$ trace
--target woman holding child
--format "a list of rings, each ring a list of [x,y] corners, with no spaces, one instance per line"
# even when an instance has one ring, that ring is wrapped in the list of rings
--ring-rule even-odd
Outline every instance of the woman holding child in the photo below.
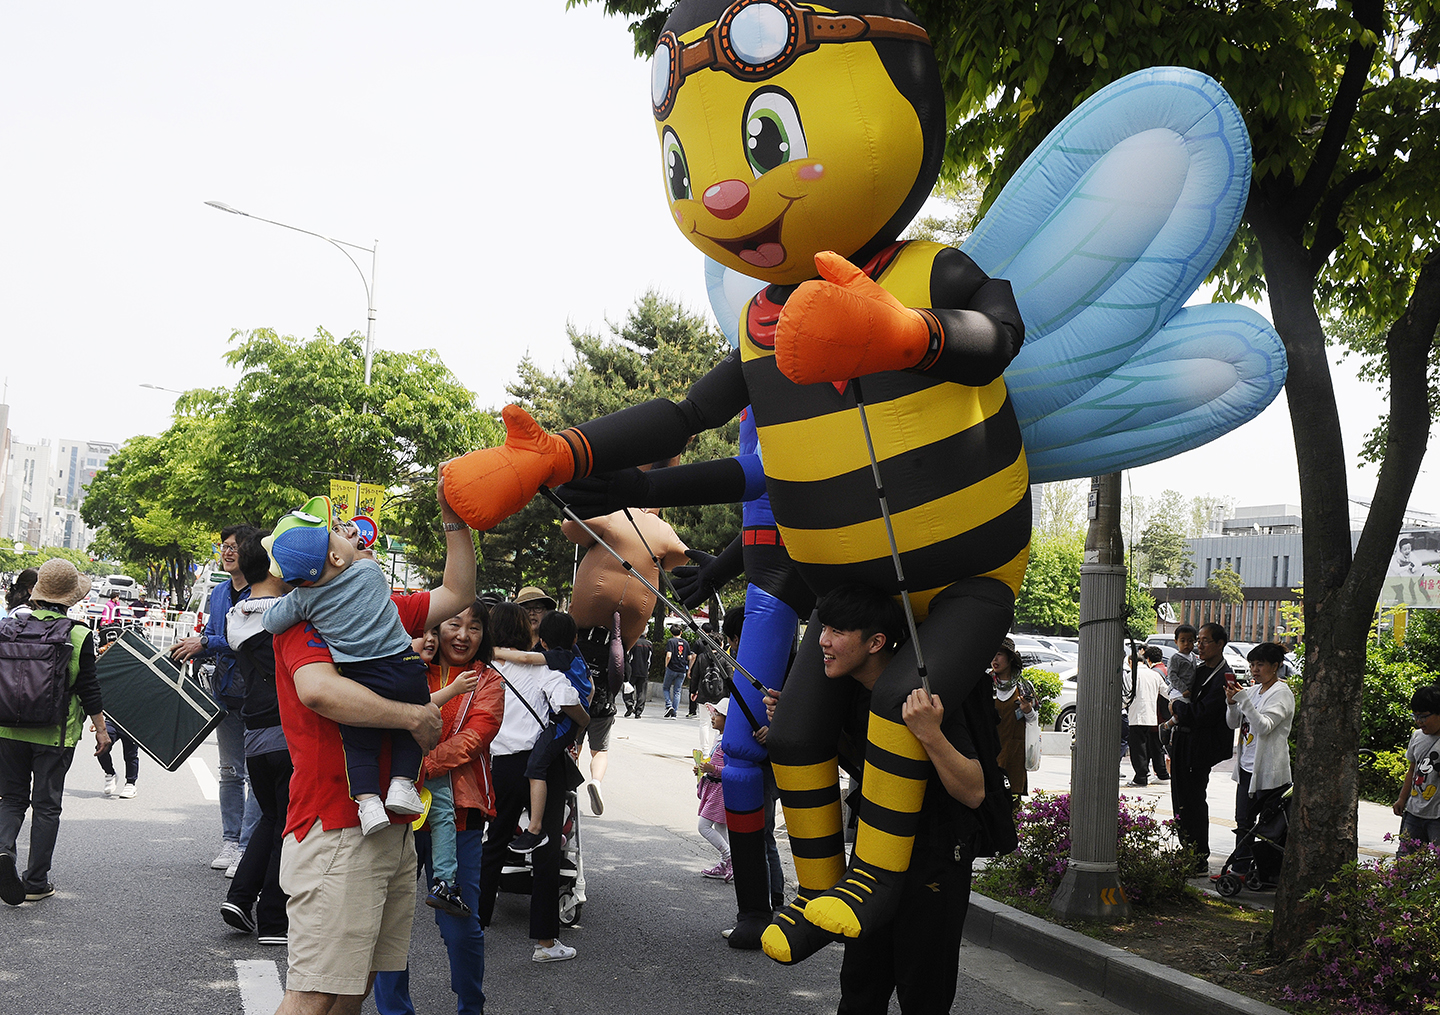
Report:
[[[551,715],[563,713],[582,727],[590,719],[578,693],[563,672],[532,662],[507,661],[528,653],[534,641],[526,609],[513,603],[499,603],[490,614],[490,637],[497,651],[497,666],[505,677],[505,701],[503,723],[491,746],[497,812],[484,847],[477,914],[482,927],[490,924],[502,869],[521,812],[530,806],[531,789],[526,770],[537,741],[550,730]],[[566,790],[564,759],[558,757],[545,774],[545,799],[539,844],[533,848],[530,917],[530,937],[537,940],[533,958],[536,962],[562,961],[575,957],[575,950],[555,940],[559,925],[559,900],[560,831]]]
[[[484,934],[474,914],[479,902],[482,847],[485,823],[495,813],[495,796],[491,768],[490,746],[502,724],[504,689],[501,674],[491,666],[492,648],[486,606],[477,600],[468,609],[434,629],[438,642],[428,668],[428,683],[432,694],[458,684],[468,688],[442,703],[442,740],[424,759],[421,775],[433,798],[424,834],[417,836],[417,850],[426,863],[432,886],[425,902],[436,909],[436,920],[448,952],[452,990],[457,994],[459,1015],[483,1014]],[[383,1015],[412,1015],[407,972],[378,975],[375,986],[376,1006]]]

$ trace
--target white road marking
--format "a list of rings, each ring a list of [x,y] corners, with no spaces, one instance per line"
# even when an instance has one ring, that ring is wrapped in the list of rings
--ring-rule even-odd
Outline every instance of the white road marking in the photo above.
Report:
[[[211,774],[207,764],[201,759],[193,755],[188,760],[188,765],[195,777],[204,798],[210,801],[219,801],[219,783],[215,776]]]
[[[272,1015],[282,1002],[283,995],[277,963],[272,960],[235,960],[236,974],[241,996],[244,1015]]]

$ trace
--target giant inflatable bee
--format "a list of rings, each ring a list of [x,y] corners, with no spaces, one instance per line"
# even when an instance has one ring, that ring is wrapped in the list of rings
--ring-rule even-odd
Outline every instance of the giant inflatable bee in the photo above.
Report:
[[[1259,316],[1237,308],[1180,308],[1230,240],[1248,189],[1249,143],[1229,97],[1205,76],[1168,68],[1131,77],[1098,93],[1050,136],[1003,193],[963,251],[932,243],[895,241],[933,188],[945,138],[945,107],[929,37],[906,6],[884,0],[805,6],[785,0],[681,0],[667,21],[654,57],[652,99],[669,210],[685,238],[719,264],[769,283],[742,310],[738,349],[698,382],[681,403],[657,399],[550,436],[516,406],[506,407],[507,441],[446,465],[446,498],[475,528],[488,528],[524,505],[539,488],[675,455],[688,437],[752,407],[778,537],[814,594],[859,581],[900,593],[856,401],[861,388],[932,687],[947,703],[964,701],[1007,631],[1029,551],[1031,456],[1044,480],[1094,474],[1160,459],[1219,435],[1263,408],[1284,380],[1279,340]],[[860,823],[848,870],[841,833],[836,744],[845,706],[826,681],[813,623],[790,672],[769,739],[801,891],[764,934],[765,952],[784,963],[801,959],[830,939],[860,937],[892,917],[932,766],[901,719],[901,703],[919,681],[912,646],[901,648],[873,690]],[[1156,104],[1147,86],[1167,88],[1167,101]],[[745,487],[738,463],[732,494]]]

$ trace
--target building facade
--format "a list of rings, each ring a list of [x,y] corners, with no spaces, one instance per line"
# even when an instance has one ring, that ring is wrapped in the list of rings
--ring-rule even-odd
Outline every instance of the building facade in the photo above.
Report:
[[[86,550],[93,535],[80,516],[80,509],[90,482],[118,449],[118,445],[110,442],[70,439],[24,443],[12,439],[7,442],[6,468],[0,474],[4,490],[0,497],[0,536],[35,547],[49,546]]]
[[[1198,628],[1203,623],[1216,622],[1225,626],[1232,640],[1246,642],[1275,641],[1289,646],[1297,640],[1286,631],[1281,606],[1301,601],[1297,591],[1303,584],[1302,521],[1298,505],[1263,505],[1237,508],[1233,517],[1222,519],[1217,532],[1187,541],[1197,585],[1189,588],[1157,587],[1151,590],[1162,615],[1159,628],[1167,632],[1184,623]],[[1207,585],[1212,573],[1227,567],[1240,574],[1243,602],[1227,604]],[[1359,532],[1352,532],[1352,546],[1358,542]]]

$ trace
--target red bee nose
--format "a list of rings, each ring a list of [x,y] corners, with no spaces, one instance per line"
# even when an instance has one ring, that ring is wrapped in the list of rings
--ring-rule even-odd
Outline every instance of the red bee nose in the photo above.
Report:
[[[731,219],[741,214],[748,204],[750,193],[747,184],[740,180],[733,179],[714,184],[705,191],[702,198],[704,206],[717,217],[723,219]]]

